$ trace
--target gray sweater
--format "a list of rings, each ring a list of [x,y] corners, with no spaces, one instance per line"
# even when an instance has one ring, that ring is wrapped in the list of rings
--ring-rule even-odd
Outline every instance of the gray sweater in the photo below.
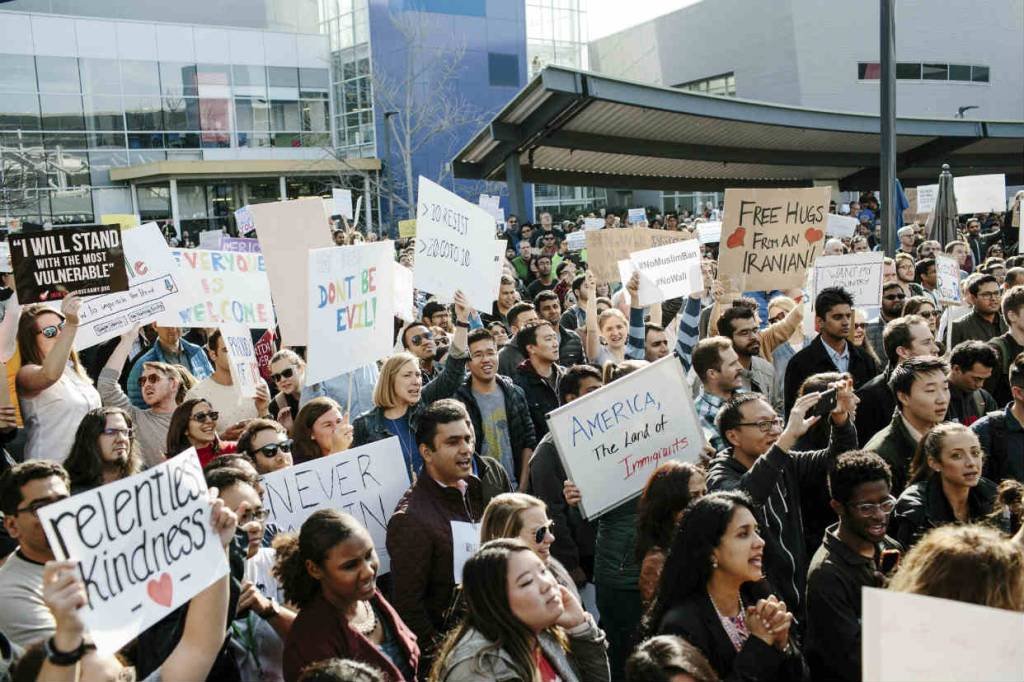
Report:
[[[158,414],[148,409],[139,409],[133,405],[118,383],[119,375],[114,369],[104,368],[100,373],[97,385],[103,406],[122,408],[132,417],[136,441],[138,441],[144,468],[148,468],[163,462],[168,430],[172,413]]]

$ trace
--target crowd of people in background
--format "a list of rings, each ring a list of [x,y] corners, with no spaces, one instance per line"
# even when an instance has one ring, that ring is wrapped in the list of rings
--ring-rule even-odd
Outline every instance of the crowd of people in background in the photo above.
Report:
[[[638,281],[600,282],[587,267],[585,252],[570,250],[567,234],[584,228],[585,216],[558,222],[546,211],[532,224],[511,215],[497,233],[508,243],[498,296],[491,310],[473,310],[460,292],[449,305],[417,291],[417,320],[395,323],[394,351],[385,361],[308,386],[303,347],[277,349],[254,399],[241,396],[220,330],[149,325],[78,353],[74,344],[82,300],[69,294],[58,308],[18,304],[8,274],[1,293],[0,354],[8,368],[0,388],[0,437],[6,445],[1,486],[0,680],[112,680],[129,667],[144,680],[473,681],[861,680],[861,587],[879,587],[1024,612],[1024,265],[1008,215],[963,216],[958,239],[941,244],[916,222],[899,229],[896,256],[885,260],[880,305],[861,309],[841,286],[820,290],[805,321],[807,292],[797,289],[726,294],[716,277],[717,243],[704,244],[703,285],[687,298],[641,307]],[[232,571],[110,658],[95,653],[79,614],[87,596],[73,562],[57,561],[37,516],[42,507],[144,471],[194,447],[212,494],[210,525],[227,551]],[[585,494],[569,479],[548,425],[547,414],[674,353],[688,377],[679,398],[693,400],[707,445],[701,462],[666,461],[651,472],[641,495],[586,521],[579,508]],[[269,524],[261,476],[387,438],[397,438],[410,484],[387,523],[386,547],[376,547],[368,530],[343,510],[320,509],[292,533]],[[855,235],[827,240],[825,254],[881,250],[878,200],[867,194],[831,209],[859,219]],[[963,308],[951,306],[937,294],[935,254],[949,254],[961,265]],[[692,232],[721,213],[711,207],[697,214],[648,215],[647,227]],[[460,523],[478,529],[480,546],[455,575],[452,529]],[[338,246],[377,239],[344,225],[333,234]],[[605,230],[628,227],[626,215],[609,209],[602,216]],[[395,240],[395,261],[413,266],[413,244]],[[386,549],[391,568],[382,576],[378,552]]]

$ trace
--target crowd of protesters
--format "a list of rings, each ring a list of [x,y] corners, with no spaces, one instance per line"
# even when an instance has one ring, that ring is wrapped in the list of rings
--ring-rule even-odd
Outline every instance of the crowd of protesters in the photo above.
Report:
[[[716,243],[704,245],[703,286],[685,299],[640,307],[637,276],[624,283],[598,281],[565,235],[583,228],[584,217],[559,223],[543,212],[533,225],[511,216],[498,232],[508,243],[498,297],[491,310],[473,310],[460,292],[447,306],[417,291],[417,320],[395,324],[394,353],[379,363],[308,386],[303,347],[277,349],[254,399],[241,397],[220,330],[148,326],[79,353],[74,344],[82,300],[71,294],[57,308],[19,304],[4,274],[0,352],[7,366],[0,392],[0,437],[6,445],[1,483],[0,680],[95,680],[120,678],[129,668],[142,680],[466,681],[861,680],[861,587],[879,587],[1024,612],[1024,268],[1007,215],[964,216],[958,240],[938,243],[917,223],[899,229],[896,257],[885,259],[880,305],[862,310],[841,286],[820,290],[806,322],[804,290],[754,291],[730,298],[716,282]],[[96,654],[80,614],[87,596],[74,562],[57,561],[38,520],[41,507],[144,471],[194,447],[211,490],[211,526],[230,558],[231,571],[111,658]],[[585,494],[568,478],[546,420],[547,414],[674,352],[682,365],[707,444],[701,462],[666,461],[651,472],[641,495],[588,521],[579,510]],[[367,529],[341,509],[319,509],[292,533],[268,524],[261,475],[395,436],[411,483],[387,522],[386,547],[376,547]],[[879,250],[878,202],[869,194],[831,209],[859,218],[856,234],[827,242],[827,254]],[[937,295],[935,253],[952,255],[961,266],[963,309]],[[453,527],[461,522],[479,529],[480,548],[454,573]],[[694,232],[718,210],[649,217],[648,227]],[[399,239],[394,258],[412,268],[415,248]],[[339,228],[338,246],[376,238]],[[626,216],[606,211],[604,229],[627,227]],[[387,549],[391,570],[381,576],[378,552]]]

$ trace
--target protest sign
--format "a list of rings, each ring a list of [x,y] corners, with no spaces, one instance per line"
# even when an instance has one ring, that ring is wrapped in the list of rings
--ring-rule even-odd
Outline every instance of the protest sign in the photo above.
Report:
[[[100,219],[100,224],[107,225],[116,225],[120,226],[123,232],[139,226],[139,218],[134,214],[101,214]]]
[[[338,188],[332,188],[333,211],[330,215],[340,215],[349,220],[353,220],[352,195],[351,190]]]
[[[493,304],[494,250],[495,229],[493,217],[484,210],[421,176],[419,180],[416,246],[414,280],[417,289],[428,292],[444,302],[450,302],[456,290],[462,289],[471,306],[479,310],[490,310]]]
[[[604,228],[605,224],[604,219],[600,218],[584,218],[584,230],[600,230]]]
[[[807,270],[812,267],[824,244],[831,187],[798,188],[796,189],[726,189],[722,232],[722,246],[719,251],[718,277],[728,291],[765,291],[798,287],[802,285]]]
[[[308,302],[308,317],[309,323],[305,385],[311,385],[372,363],[390,353],[393,343],[393,262],[394,249],[392,241],[311,250],[309,254],[309,285],[305,297]]]
[[[56,559],[77,561],[88,599],[79,613],[100,654],[112,654],[228,572],[227,555],[210,525],[210,504],[203,474],[195,449],[191,449],[139,474],[80,493],[42,508],[37,514]]]
[[[398,225],[400,238],[406,238],[415,237],[416,231],[416,219],[407,220],[399,221]]]
[[[940,302],[959,305],[963,303],[961,288],[961,269],[956,259],[950,256],[935,254],[934,256],[937,278],[937,292]]]
[[[504,273],[505,253],[508,246],[507,240],[503,239],[497,239],[494,243],[494,272],[491,279],[492,289],[491,294],[496,301],[500,292],[500,281],[501,277]]]
[[[124,258],[129,282],[129,290],[83,298],[79,314],[80,320],[74,346],[80,350],[96,345],[130,330],[133,326],[146,324],[161,318],[176,318],[192,301],[192,292],[183,281],[182,274],[156,223],[148,223],[143,226],[123,233]]]
[[[996,212],[1000,213],[1006,210],[1006,183],[1004,174],[987,174],[989,175],[959,176],[954,178],[954,193],[956,197],[958,214],[966,214]]]
[[[305,298],[308,281],[308,250],[334,246],[327,218],[321,198],[314,197],[287,201],[266,203],[249,206],[266,264],[266,271],[276,300],[281,302],[278,312],[282,346],[305,346],[308,327],[308,306]]]
[[[881,302],[884,252],[867,252],[833,256],[820,256],[815,263],[813,271],[812,294],[809,298],[813,301],[822,290],[829,287],[841,287],[853,297],[855,307],[878,307]]]
[[[641,228],[638,231],[639,235],[637,244],[640,250],[647,248],[652,248],[694,239],[692,235],[687,231],[680,231],[646,228]]]
[[[478,201],[478,206],[491,215],[496,223],[500,224],[504,224],[504,211],[500,206],[500,195],[495,195],[481,194]]]
[[[721,239],[722,224],[721,221],[710,221],[696,224],[698,239],[701,244],[719,243]]]
[[[947,599],[875,588],[864,588],[861,593],[862,605],[862,643],[863,679],[875,682],[937,682],[971,680],[984,680],[988,682],[1009,682],[1024,679],[1024,649],[1019,645],[1024,631],[1024,614],[1018,612]]]
[[[571,251],[582,251],[586,246],[586,232],[581,230],[580,230],[566,234],[566,238],[567,248]]]
[[[923,214],[931,213],[934,210],[938,191],[938,184],[932,184],[930,185],[919,186],[916,188],[917,214]]]
[[[672,354],[547,414],[549,427],[568,478],[575,482],[582,494],[581,510],[585,518],[592,519],[640,493],[650,474],[660,463],[673,459],[697,463],[705,441],[679,359]]]
[[[10,252],[10,247],[8,242],[5,240],[0,242],[0,273],[12,273],[13,269]]]
[[[669,299],[689,295],[692,291],[703,287],[701,268],[701,249],[698,241],[690,239],[632,253],[626,262],[629,266],[630,274],[634,271],[640,271],[640,286],[638,291],[639,305],[644,307]],[[628,276],[620,265],[623,282],[628,281]]]
[[[245,238],[241,238],[223,237],[221,241],[221,250],[230,252],[253,253],[261,253],[259,242],[257,239]]]
[[[84,296],[127,291],[128,278],[125,264],[121,228],[115,225],[98,225],[37,232],[13,234],[8,238],[18,299],[22,304],[63,298],[71,292]]]
[[[236,210],[234,213],[236,224],[239,234],[246,235],[254,231],[255,227],[251,213],[247,205]]]
[[[238,253],[215,250],[189,249],[176,249],[170,251],[177,262],[185,283],[184,289],[189,292],[192,299],[188,306],[177,313],[161,314],[157,319],[158,325],[183,327],[202,326],[217,326],[233,322],[242,324],[251,329],[270,329],[276,324],[264,258],[262,254]]]
[[[627,258],[631,252],[639,249],[637,235],[633,229],[603,229],[585,232],[588,261],[588,267],[594,274],[598,282],[614,283],[620,281],[618,262]]]
[[[417,319],[414,300],[413,271],[397,262],[393,261],[393,286],[394,314],[405,322],[412,322]]]
[[[248,328],[238,323],[222,323],[219,327],[229,359],[232,380],[240,396],[244,398],[256,398],[256,388],[260,383],[260,373],[254,345]]]
[[[826,234],[832,236],[840,238],[845,237],[852,237],[859,223],[858,219],[851,217],[829,213],[826,229]]]
[[[385,544],[387,523],[401,497],[411,483],[398,438],[392,437],[293,466],[263,476],[264,504],[269,513],[268,523],[274,523],[283,531],[298,531],[305,520],[318,509],[338,509],[349,513],[362,523],[371,535],[379,557],[381,574],[389,572],[390,560]]]
[[[254,345],[254,349],[260,374],[267,382],[271,382],[270,361],[277,349],[276,348],[274,333],[272,329],[267,329]]]
[[[224,233],[223,230],[213,230],[209,231],[200,232],[198,248],[208,250],[222,250],[221,242],[224,237]]]
[[[629,223],[634,226],[642,226],[646,227],[647,223],[647,218],[645,208],[632,208],[628,210],[627,218]]]

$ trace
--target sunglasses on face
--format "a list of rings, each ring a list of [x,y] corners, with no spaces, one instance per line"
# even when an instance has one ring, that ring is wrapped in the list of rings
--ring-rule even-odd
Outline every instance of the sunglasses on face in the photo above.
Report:
[[[548,523],[537,528],[534,535],[535,542],[539,544],[543,542],[549,532],[552,532],[554,525],[554,521],[549,521]]]
[[[144,387],[148,384],[157,384],[160,380],[164,378],[162,375],[156,374],[146,375],[140,376],[138,383],[140,387]]]
[[[42,335],[46,338],[55,338],[65,326],[65,321],[61,320],[57,325],[49,325],[38,330],[37,333]]]
[[[291,453],[293,441],[292,439],[285,439],[287,440],[267,444],[255,450],[255,453],[271,459],[276,456],[279,450],[282,453],[286,454]]]
[[[421,334],[417,334],[411,337],[410,341],[414,345],[418,346],[427,341],[435,339],[433,333],[428,331]]]
[[[202,412],[192,415],[192,419],[199,423],[204,423],[208,420],[215,422],[219,419],[219,412],[215,411],[210,411],[208,412]]]
[[[294,375],[294,369],[290,367],[281,372],[271,374],[271,380],[276,383],[282,379],[291,379]]]
[[[855,329],[866,329],[867,325],[867,323],[857,323],[854,325]]]

